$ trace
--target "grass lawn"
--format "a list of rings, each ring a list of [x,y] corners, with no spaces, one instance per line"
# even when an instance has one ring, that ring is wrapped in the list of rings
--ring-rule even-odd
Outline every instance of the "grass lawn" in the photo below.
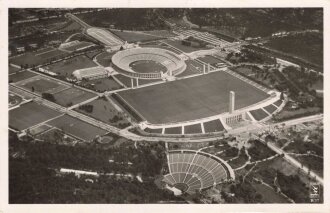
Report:
[[[175,40],[176,41],[169,40],[168,40],[164,41],[164,42],[179,49],[184,52],[188,53],[200,50],[202,50],[211,49],[206,47],[200,48],[188,46],[181,44],[181,41]]]
[[[131,90],[124,91],[117,93],[125,100],[146,119],[151,123],[159,124],[160,123],[177,122],[198,119],[222,113],[227,112],[228,108],[228,95],[230,91],[235,91],[236,95],[236,110],[261,101],[268,97],[268,94],[237,78],[225,72],[215,72],[209,74],[181,80],[169,82],[162,84]]]
[[[187,76],[195,74],[199,74],[203,72],[203,66],[197,62],[193,60],[186,60],[185,62],[187,66],[186,67],[185,71],[178,75],[176,76],[179,77]]]
[[[92,93],[88,92],[85,91],[77,88],[72,87],[68,89],[54,94],[54,97],[57,103],[61,105],[66,107],[70,105],[70,104],[74,105],[89,99],[95,97],[96,95]]]
[[[102,92],[107,91],[115,90],[123,88],[120,84],[111,77],[110,78],[106,78],[90,80],[89,79],[88,84],[92,85],[92,87],[94,90]]]
[[[182,132],[182,127],[173,127],[169,128],[165,128],[165,134],[181,134]]]
[[[166,72],[167,70],[167,68],[160,63],[156,62],[157,61],[147,60],[140,60],[134,62],[129,65],[132,69],[134,71],[138,73],[152,73],[156,72],[157,73],[161,71],[162,72]]]
[[[10,75],[9,76],[9,82],[13,82],[13,83],[23,80],[30,78],[37,75],[37,74],[34,73],[29,71],[23,71]]]
[[[204,129],[206,133],[213,132],[223,131],[224,129],[224,128],[220,120],[219,119],[215,119],[217,120],[214,120],[206,122],[203,123],[204,127]]]
[[[19,130],[23,130],[30,127],[60,115],[61,114],[53,110],[42,105],[38,104],[34,102],[29,102],[19,107],[9,111],[9,126],[15,129]]]
[[[111,62],[111,59],[112,57],[115,53],[102,52],[102,53],[96,56],[96,58],[97,62],[101,64],[102,66],[106,67],[110,66]]]
[[[269,115],[263,110],[261,109],[257,109],[255,110],[251,110],[250,112],[254,118],[258,121],[262,120],[263,119]]]
[[[53,93],[52,94],[65,89],[69,88],[69,86],[65,84],[58,82],[54,80],[50,79],[40,76],[36,76],[16,83],[17,86],[25,88],[25,89],[31,91],[33,87],[35,92],[40,94],[45,92],[49,93]]]
[[[162,129],[161,128],[157,129],[153,129],[147,128],[143,130],[148,133],[156,133],[161,134],[162,133]]]
[[[184,133],[187,134],[195,134],[202,133],[201,124],[199,123],[197,124],[196,124],[184,126]]]
[[[288,203],[289,201],[284,197],[280,194],[276,192],[275,191],[275,190],[269,187],[262,184],[254,183],[252,183],[253,188],[257,191],[256,192],[262,195],[262,199],[264,203]]]
[[[75,70],[80,69],[94,67],[98,66],[93,62],[93,61],[86,56],[85,55],[81,55],[76,57],[53,64],[46,67],[44,68],[48,69],[47,68],[51,71],[59,74],[63,76],[70,76]]]
[[[62,51],[61,51],[57,49],[49,48],[45,49],[43,49],[39,51],[35,52],[28,52],[23,55],[15,57],[10,59],[9,62],[16,65],[26,65],[26,64],[30,66],[35,65],[43,64],[47,62],[50,62],[52,58],[53,59],[63,57],[69,53]]]
[[[23,101],[23,100],[20,96],[10,93],[9,94],[9,107],[13,107],[13,106],[17,105]]]
[[[206,56],[198,58],[200,60],[208,64],[212,64],[211,65],[218,63],[224,63],[223,61],[215,57],[210,55],[206,55]]]
[[[107,132],[104,130],[99,128],[82,121],[78,119],[72,117],[68,115],[64,115],[60,117],[49,122],[47,123],[50,125],[58,128],[63,130],[66,133],[74,136],[79,138],[83,140],[89,141],[95,138],[95,136],[99,135],[100,136],[105,134]]]
[[[18,68],[17,68],[9,65],[8,68],[9,74],[12,74],[17,72],[18,71],[22,69]]]
[[[119,37],[123,40],[129,42],[129,43],[133,42],[142,41],[148,41],[162,39],[161,37],[157,36],[155,36],[143,33],[143,32],[125,31],[121,32],[123,31],[112,30],[110,31]]]
[[[92,117],[98,120],[100,120],[106,123],[119,127],[124,124],[127,124],[128,122],[114,107],[110,102],[101,98],[100,98],[86,104],[94,106],[93,107],[93,111],[90,113],[87,112],[78,108],[75,108],[75,110]],[[113,122],[114,116],[121,118],[117,121]]]
[[[271,103],[270,105],[263,107],[267,112],[272,113],[276,110],[278,109],[273,105]]]

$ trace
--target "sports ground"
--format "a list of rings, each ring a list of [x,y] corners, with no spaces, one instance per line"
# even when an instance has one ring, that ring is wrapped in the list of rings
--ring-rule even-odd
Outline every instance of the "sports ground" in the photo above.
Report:
[[[42,105],[38,104],[34,102],[30,102],[23,105],[19,107],[9,111],[9,123],[10,127],[11,127],[18,130],[23,130],[30,127],[53,118],[61,114],[53,110]]]
[[[134,90],[123,91],[118,93],[125,101],[145,118],[149,122],[155,124],[159,124],[185,121],[199,119],[223,113],[228,111],[229,92],[234,91],[236,95],[235,102],[235,109],[239,109],[256,103],[266,99],[269,95],[264,92],[245,82],[225,72],[215,72],[206,75],[170,82],[153,86],[145,87]]]

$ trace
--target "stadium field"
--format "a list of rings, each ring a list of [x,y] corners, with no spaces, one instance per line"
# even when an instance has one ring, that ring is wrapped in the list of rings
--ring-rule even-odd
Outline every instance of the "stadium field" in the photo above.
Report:
[[[104,130],[99,128],[82,121],[78,119],[72,117],[68,115],[64,115],[51,121],[46,124],[56,127],[59,129],[61,129],[66,133],[72,135],[84,140],[89,141],[95,138],[95,136],[99,135],[100,136],[105,134],[107,132]]]
[[[34,88],[34,92],[39,93],[46,93],[44,92],[50,93],[52,94],[68,88],[69,88],[69,86],[51,79],[46,78],[41,76],[35,76],[28,79],[20,81],[21,82],[16,83],[17,86],[24,88],[30,91]]]
[[[129,65],[132,69],[134,71],[140,73],[147,73],[160,72],[165,72],[167,71],[166,67],[159,63],[155,61],[149,60],[139,60],[141,61],[136,61],[132,63]]]
[[[9,76],[9,82],[13,82],[13,83],[23,80],[30,78],[37,75],[37,74],[34,73],[29,71],[23,71],[21,72],[20,72],[13,74]]]
[[[75,70],[80,69],[94,67],[98,66],[93,62],[93,61],[86,56],[82,55],[76,57],[53,64],[43,68],[48,69],[53,72],[57,73],[63,76],[70,76]]]
[[[64,90],[53,95],[57,103],[61,105],[66,107],[72,105],[74,105],[89,99],[95,97],[96,95],[92,93],[88,92],[85,91],[77,88],[71,87],[71,88]]]
[[[25,104],[24,104],[19,107],[9,111],[9,126],[15,129],[19,130],[23,130],[30,127],[60,115],[61,114],[53,110],[42,105],[38,104],[34,102],[30,102]]]
[[[268,94],[241,80],[225,72],[215,72],[206,75],[180,80],[133,90],[122,91],[118,93],[127,103],[141,114],[145,119],[151,123],[158,124],[173,122],[180,122],[190,120],[198,119],[222,113],[227,112],[230,91],[236,92],[236,110],[261,101],[268,97]]]

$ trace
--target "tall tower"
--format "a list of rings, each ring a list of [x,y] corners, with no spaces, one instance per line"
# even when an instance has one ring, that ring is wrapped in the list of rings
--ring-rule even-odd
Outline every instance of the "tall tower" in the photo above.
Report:
[[[233,112],[235,109],[235,93],[234,91],[230,91],[229,96],[229,113],[233,113]]]

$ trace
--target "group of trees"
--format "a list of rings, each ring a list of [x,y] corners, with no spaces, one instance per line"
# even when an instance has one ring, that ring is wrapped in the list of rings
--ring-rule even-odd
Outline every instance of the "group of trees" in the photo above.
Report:
[[[49,93],[42,93],[42,98],[43,98],[52,102],[56,102],[56,100],[53,94]]]
[[[81,105],[80,104],[79,109],[84,111],[88,113],[92,113],[93,112],[93,108],[94,106],[90,104],[83,104],[85,105]]]

